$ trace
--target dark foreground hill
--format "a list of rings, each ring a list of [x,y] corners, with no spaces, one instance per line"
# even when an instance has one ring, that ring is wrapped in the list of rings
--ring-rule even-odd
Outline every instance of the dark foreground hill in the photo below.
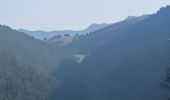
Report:
[[[90,56],[87,57],[84,62],[78,64],[70,60],[66,60],[61,63],[59,68],[55,74],[56,76],[62,83],[56,91],[51,95],[51,100],[167,100],[168,93],[160,88],[160,84],[165,78],[166,68],[170,66],[170,40],[169,42],[170,34],[170,6],[162,8],[157,13],[152,15],[148,18],[137,23],[129,27],[125,30],[120,33],[121,27],[118,31],[106,30],[100,31],[111,34],[119,34],[117,35],[110,35],[111,40],[98,49],[93,51]],[[96,38],[98,34],[95,34]]]
[[[20,32],[15,31],[10,28],[9,27],[0,25],[0,100],[47,100],[48,98],[48,93],[55,88],[57,83],[55,79],[50,75],[50,73],[56,66],[56,62],[58,61],[57,57],[60,56],[52,51],[56,51],[55,49],[42,43],[41,42],[30,37]]]

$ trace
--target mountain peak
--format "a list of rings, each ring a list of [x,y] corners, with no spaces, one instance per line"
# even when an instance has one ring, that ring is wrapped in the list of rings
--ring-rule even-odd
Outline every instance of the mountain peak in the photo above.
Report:
[[[110,25],[111,24],[103,23],[99,24],[95,23],[92,23],[89,27],[84,30],[86,33],[91,32],[93,32],[97,30],[101,29]]]
[[[95,23],[92,23],[89,27],[101,25],[109,25],[107,23],[103,23],[99,24]]]
[[[125,19],[128,20],[132,20],[137,17],[135,16],[129,16]]]
[[[139,20],[143,20],[149,17],[151,15],[149,14],[144,14],[146,15],[138,16],[129,16],[125,19],[126,21]]]
[[[160,13],[163,14],[168,13],[166,14],[170,13],[170,5],[168,5],[168,6],[160,8],[160,10],[156,13]]]

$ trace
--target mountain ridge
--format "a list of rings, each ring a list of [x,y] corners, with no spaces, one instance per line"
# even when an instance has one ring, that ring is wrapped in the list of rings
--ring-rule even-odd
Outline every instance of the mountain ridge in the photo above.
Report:
[[[45,38],[49,39],[53,37],[53,36],[60,35],[68,34],[73,36],[77,34],[81,34],[79,35],[84,34],[91,32],[101,29],[110,25],[110,24],[103,23],[101,24],[96,24],[94,23],[90,25],[90,26],[83,30],[78,31],[70,30],[56,31],[58,30],[52,31],[42,31],[44,30],[31,31],[23,29],[19,29],[17,30],[25,33],[31,36],[32,36],[37,39],[42,40]]]

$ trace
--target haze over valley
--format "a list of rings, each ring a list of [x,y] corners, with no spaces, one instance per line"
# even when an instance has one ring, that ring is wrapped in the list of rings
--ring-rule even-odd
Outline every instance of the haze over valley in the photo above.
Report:
[[[93,1],[82,1],[82,2],[74,0],[68,3],[59,0],[39,1],[26,1],[26,3],[20,0],[13,1],[12,11],[6,8],[5,4],[9,4],[9,0],[1,2],[5,5],[0,5],[3,10],[0,20],[4,20],[0,24],[0,100],[169,100],[170,98],[170,6],[170,2],[165,0],[157,2],[155,1],[153,8],[147,4],[145,9],[140,7],[145,4],[143,1],[135,2],[134,0],[124,1],[125,5],[118,1],[98,1],[98,3]],[[117,9],[116,3],[128,9]],[[8,16],[12,14],[15,15],[9,20]],[[46,24],[51,20],[55,21],[50,24]],[[58,12],[55,16],[56,11],[63,11],[63,13]],[[73,28],[71,29],[65,26],[69,25]],[[133,9],[135,7],[140,14]],[[134,16],[130,15],[131,11],[133,12]],[[27,7],[32,4],[32,8]],[[24,6],[28,8],[20,9]],[[36,14],[35,16],[35,11],[40,11]],[[68,12],[73,13],[68,16]],[[47,13],[52,15],[54,16],[48,16]],[[32,17],[29,16],[32,11]],[[64,8],[59,10],[56,8]],[[82,13],[78,13],[80,9]],[[56,26],[55,30],[52,26]],[[77,27],[76,31],[73,27]],[[133,3],[133,8],[132,5],[128,3]],[[75,21],[70,21],[70,18]],[[94,20],[92,23],[90,19]],[[62,27],[56,27],[60,25]],[[65,12],[67,8],[67,13]],[[121,17],[126,15],[126,17]]]

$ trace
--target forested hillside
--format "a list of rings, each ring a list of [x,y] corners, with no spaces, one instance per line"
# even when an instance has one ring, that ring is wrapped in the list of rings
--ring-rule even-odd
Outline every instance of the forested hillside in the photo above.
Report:
[[[56,88],[57,84],[57,80],[52,77],[51,72],[51,71],[55,69],[58,61],[57,57],[59,57],[60,56],[56,53],[56,49],[49,46],[40,42],[20,32],[18,32],[6,26],[1,26],[0,24],[0,99],[3,100],[48,100],[48,95],[52,90]]]

